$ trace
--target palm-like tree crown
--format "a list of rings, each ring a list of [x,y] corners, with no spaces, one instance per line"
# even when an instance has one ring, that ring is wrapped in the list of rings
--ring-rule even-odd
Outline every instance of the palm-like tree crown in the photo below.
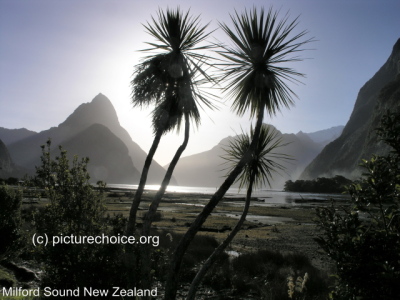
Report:
[[[287,145],[287,143],[283,143],[282,138],[278,136],[278,132],[271,126],[263,124],[260,131],[259,141],[250,161],[243,169],[243,170],[236,180],[240,182],[239,189],[249,185],[249,184],[253,174],[254,176],[253,188],[264,186],[267,184],[271,186],[270,181],[273,173],[277,173],[284,170],[286,168],[281,164],[285,161],[293,160],[289,155],[283,153],[277,152],[278,149]],[[225,149],[226,155],[222,157],[234,168],[249,147],[254,136],[254,131],[251,127],[250,134],[244,133],[240,135],[232,141],[230,143],[228,148]]]
[[[297,34],[293,33],[297,23],[297,18],[290,23],[287,16],[280,21],[277,20],[277,12],[273,13],[271,8],[265,16],[263,8],[259,13],[254,9],[241,15],[236,12],[232,19],[234,30],[230,29],[226,24],[219,24],[234,44],[230,47],[222,44],[223,50],[218,52],[224,57],[225,62],[221,64],[223,68],[221,79],[228,82],[225,89],[234,100],[233,109],[241,115],[250,108],[251,117],[255,115],[260,109],[266,109],[270,115],[274,115],[283,106],[288,107],[293,103],[292,96],[296,94],[288,86],[286,81],[299,81],[295,78],[305,76],[284,65],[287,63],[302,60],[294,54],[304,50],[301,46],[312,41],[312,39],[301,40],[307,32],[303,31]]]
[[[155,130],[161,129],[166,132],[181,124],[184,114],[196,124],[200,123],[200,115],[197,104],[204,104],[211,109],[215,106],[199,92],[199,86],[206,81],[212,81],[211,77],[207,75],[204,69],[205,62],[209,57],[201,54],[196,51],[212,48],[210,45],[199,45],[210,35],[206,31],[207,25],[200,26],[199,17],[193,18],[189,16],[189,12],[183,14],[179,8],[175,10],[159,11],[157,20],[152,17],[152,22],[144,26],[149,34],[155,38],[157,42],[153,43],[146,43],[152,47],[142,51],[149,51],[155,53],[146,57],[136,68],[132,82],[132,102],[134,106],[145,106],[157,104],[152,114],[153,118],[153,126]]]

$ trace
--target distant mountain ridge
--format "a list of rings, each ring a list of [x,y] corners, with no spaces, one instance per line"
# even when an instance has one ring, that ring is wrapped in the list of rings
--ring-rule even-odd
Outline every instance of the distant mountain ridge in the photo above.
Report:
[[[57,126],[41,132],[30,134],[9,144],[8,149],[14,162],[26,168],[33,175],[36,166],[40,163],[41,150],[40,145],[44,144],[48,138],[52,138],[52,144],[55,148],[61,144],[71,156],[75,154],[81,157],[90,157],[89,170],[93,181],[103,180],[109,183],[137,184],[144,161],[147,155],[131,138],[127,131],[120,126],[116,112],[110,100],[102,94],[98,94],[91,102],[82,104],[63,122]],[[153,161],[148,178],[148,184],[159,184],[166,172],[157,162]],[[0,138],[9,134],[11,130],[4,129],[0,134]]]
[[[184,186],[218,187],[222,183],[227,172],[228,165],[226,165],[225,161],[222,157],[225,153],[224,148],[227,148],[231,140],[235,138],[230,136],[222,140],[210,150],[181,158],[178,163],[175,170],[174,175],[179,183]],[[318,154],[322,149],[324,145],[314,142],[309,135],[301,132],[297,134],[283,134],[277,130],[278,136],[282,138],[283,143],[288,143],[287,146],[280,148],[280,152],[290,155],[294,160],[284,163],[287,172],[282,172],[274,175],[271,181],[273,189],[282,189],[285,181],[290,180],[296,180],[304,169]]]
[[[339,126],[331,127],[331,128],[310,133],[303,133],[305,134],[311,138],[315,143],[321,144],[324,146],[330,142],[334,140],[340,136],[345,126],[341,125]],[[298,134],[302,133],[302,131],[301,130]]]
[[[0,128],[0,135],[1,139],[5,145],[8,145],[13,143],[17,141],[36,134],[38,132],[31,131],[25,128],[15,129],[9,129],[1,127]]]
[[[375,132],[375,128],[379,125],[381,117],[389,110],[394,110],[398,108],[400,104],[400,39],[398,39],[394,46],[391,54],[386,62],[372,78],[366,82],[359,92],[350,118],[339,138],[326,146],[304,171],[300,178],[305,179],[311,179],[323,176],[330,177],[336,175],[343,175],[352,178],[358,178],[361,174],[361,170],[359,166],[361,159],[369,159],[372,154],[382,155],[388,153],[389,148],[380,141]]]

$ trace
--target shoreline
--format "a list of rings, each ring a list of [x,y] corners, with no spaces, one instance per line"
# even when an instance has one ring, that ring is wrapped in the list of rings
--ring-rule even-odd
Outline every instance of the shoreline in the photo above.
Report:
[[[313,220],[316,216],[316,208],[322,206],[331,204],[328,199],[323,202],[311,201],[297,205],[289,204],[276,204],[264,205],[257,201],[258,197],[253,197],[247,218],[239,232],[227,250],[242,253],[254,252],[260,249],[268,249],[281,252],[298,252],[306,255],[315,267],[323,271],[329,271],[333,270],[333,264],[324,252],[320,248],[313,239],[319,235],[319,230]],[[153,229],[164,233],[172,232],[179,234],[184,234],[197,215],[203,208],[204,204],[208,202],[208,195],[196,193],[185,193],[167,192],[159,206],[159,219],[153,222]],[[242,212],[242,206],[240,197],[235,200],[228,196],[220,202],[197,234],[210,236],[221,242],[235,225]],[[131,203],[127,198],[116,198],[107,198],[107,205],[109,212],[122,213],[124,216],[128,216]],[[138,213],[138,227],[141,227],[142,217],[147,210],[156,191],[148,190],[144,194]],[[347,203],[343,199],[342,204]]]

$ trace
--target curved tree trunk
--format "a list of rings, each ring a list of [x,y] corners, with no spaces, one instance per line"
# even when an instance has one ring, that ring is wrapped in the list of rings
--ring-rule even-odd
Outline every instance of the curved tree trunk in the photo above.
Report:
[[[134,235],[136,227],[136,221],[138,208],[140,204],[142,195],[146,184],[147,178],[148,173],[155,153],[158,147],[163,131],[159,130],[156,134],[151,147],[145,161],[142,172],[138,188],[135,194],[130,211],[127,226],[125,230],[125,235],[130,236]],[[135,254],[135,246],[127,244],[126,248],[125,257],[125,262],[127,266],[128,270],[128,288],[133,288],[135,284],[135,271],[137,264]]]
[[[263,119],[264,111],[264,107],[258,112],[257,121],[254,132],[254,136],[249,148],[243,156],[242,158],[207,204],[203,209],[203,210],[197,217],[183,237],[181,239],[174,252],[169,270],[165,288],[165,300],[174,300],[176,297],[178,282],[178,275],[183,257],[189,245],[202,225],[222,198],[241,172],[244,166],[250,161],[258,141]]]
[[[145,161],[141,175],[140,181],[131,206],[130,213],[128,220],[127,229],[126,227],[125,235],[133,235],[135,231],[136,225],[137,210],[140,204],[142,195],[146,184],[148,173],[155,153],[158,147],[160,140],[162,136],[162,130],[159,130],[156,134],[151,147]]]
[[[185,115],[185,131],[184,140],[182,144],[178,149],[175,154],[168,168],[160,188],[154,198],[144,219],[143,224],[141,236],[148,236],[150,232],[151,225],[154,219],[157,210],[163,196],[168,186],[174,170],[182,154],[186,148],[189,140],[190,126],[189,117]],[[141,265],[141,274],[142,288],[147,289],[151,287],[151,249],[151,245],[141,245],[140,251]]]
[[[175,154],[167,170],[160,188],[154,198],[150,206],[147,214],[144,219],[142,231],[142,235],[148,235],[150,230],[151,225],[154,219],[154,217],[160,203],[161,199],[165,192],[168,186],[174,170],[182,154],[186,148],[189,140],[190,128],[190,124],[189,119],[186,115],[185,120],[185,132],[184,141],[178,149]]]
[[[194,300],[199,285],[207,272],[217,259],[220,255],[226,248],[236,235],[239,231],[245,220],[249,210],[254,180],[254,173],[252,173],[250,181],[249,186],[247,190],[246,200],[244,208],[241,216],[238,222],[234,228],[224,241],[218,246],[206,261],[196,275],[192,282],[189,290],[188,295],[186,300]]]

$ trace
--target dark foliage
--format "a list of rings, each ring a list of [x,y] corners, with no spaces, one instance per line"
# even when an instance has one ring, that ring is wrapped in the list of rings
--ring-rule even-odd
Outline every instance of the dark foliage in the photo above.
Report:
[[[288,299],[288,289],[289,291],[288,281],[290,277],[304,282],[304,287],[301,292],[297,290],[297,295],[301,295],[301,299],[325,299],[327,295],[328,291],[327,277],[314,267],[305,255],[296,253],[283,254],[279,252],[267,250],[259,250],[258,252],[245,254],[241,255],[233,260],[232,265],[232,286],[238,295],[244,295],[249,292],[259,299],[269,299],[273,300],[284,299]],[[296,291],[292,299],[296,299]]]
[[[388,156],[374,156],[368,161],[364,160],[362,165],[366,171],[360,183],[351,185],[349,191],[353,205],[349,208],[339,209],[333,205],[328,208],[322,208],[318,210],[318,223],[323,230],[323,235],[316,239],[320,245],[336,263],[337,269],[337,284],[333,292],[334,299],[398,299],[397,285],[400,281],[400,155],[400,145],[399,141],[400,131],[400,113],[388,113],[382,120],[382,125],[378,132],[382,139],[394,149]]]
[[[5,179],[0,178],[0,184],[13,185],[18,185],[19,183],[19,179],[15,177],[7,177],[9,178]]]
[[[328,178],[322,177],[312,180],[297,180],[294,182],[290,180],[285,182],[284,190],[290,192],[296,192],[319,193],[342,193],[346,191],[347,186],[353,183],[350,179],[348,179],[340,175],[336,175],[336,176],[332,178]]]
[[[22,198],[22,194],[21,190],[17,189],[13,189],[9,187],[4,185],[0,185],[0,254],[0,263],[3,259],[7,259],[15,255],[15,251],[21,247],[20,243],[22,235],[21,232],[21,213],[20,213]]]
[[[35,222],[37,233],[42,235],[46,234],[51,242],[54,236],[90,236],[123,234],[125,223],[121,216],[104,219],[104,212],[102,188],[96,191],[90,183],[87,168],[88,159],[83,159],[79,162],[76,156],[70,164],[65,150],[60,147],[60,155],[53,160],[50,155],[50,140],[47,145],[42,147],[42,165],[37,168],[36,184],[45,190],[49,205],[35,215]],[[41,286],[64,289],[82,287],[105,288],[112,286],[124,286],[126,279],[122,257],[123,250],[121,245],[105,244],[70,244],[64,244],[41,246],[37,248],[41,260],[44,264],[44,275]]]

